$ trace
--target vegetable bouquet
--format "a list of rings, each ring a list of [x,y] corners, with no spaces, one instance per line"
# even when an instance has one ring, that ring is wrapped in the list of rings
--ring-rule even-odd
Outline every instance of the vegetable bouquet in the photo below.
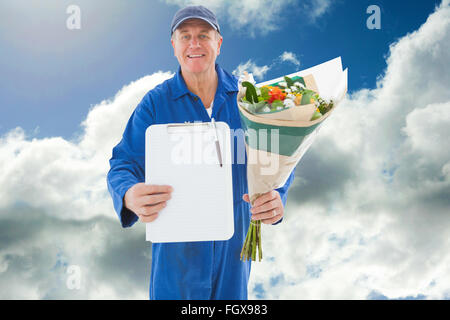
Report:
[[[245,143],[247,155],[247,176],[250,201],[251,205],[262,194],[281,187],[285,184],[291,173],[315,138],[320,127],[347,93],[347,70],[343,71],[339,58],[312,68],[256,85],[251,75],[246,72],[240,80],[238,98],[238,105],[242,126],[245,132]],[[261,229],[261,221],[251,221],[240,255],[241,260],[262,260]],[[327,98],[323,98],[317,86],[316,79],[323,90]],[[268,169],[267,162],[276,163]],[[330,77],[336,79],[330,81]]]

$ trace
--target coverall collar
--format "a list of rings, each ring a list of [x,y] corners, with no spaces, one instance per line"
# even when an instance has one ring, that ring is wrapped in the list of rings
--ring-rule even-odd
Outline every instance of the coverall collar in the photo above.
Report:
[[[216,63],[215,67],[218,77],[218,83],[217,92],[227,92],[225,93],[234,92],[238,92],[237,81],[233,81],[232,77],[224,72],[222,68]],[[184,79],[181,73],[181,65],[178,69],[178,71],[174,77],[175,82],[172,82],[173,86],[172,87],[172,98],[175,100],[186,94],[191,94],[187,87]]]

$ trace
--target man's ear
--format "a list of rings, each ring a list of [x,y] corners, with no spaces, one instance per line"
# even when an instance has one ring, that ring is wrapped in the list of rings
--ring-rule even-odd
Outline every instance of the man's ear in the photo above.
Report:
[[[176,56],[175,53],[175,47],[173,38],[171,36],[171,42],[174,52],[173,50],[174,56]]]
[[[220,51],[223,40],[223,37],[220,36],[219,41],[218,39],[218,43],[217,56],[220,55]]]

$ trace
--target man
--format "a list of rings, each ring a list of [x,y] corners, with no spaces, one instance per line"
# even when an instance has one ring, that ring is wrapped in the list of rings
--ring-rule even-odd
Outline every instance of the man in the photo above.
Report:
[[[222,69],[215,61],[220,52],[223,39],[215,15],[203,6],[190,6],[178,11],[173,18],[171,29],[172,34],[171,42],[180,67],[176,75],[148,92],[136,108],[129,120],[121,141],[113,150],[113,155],[110,161],[111,168],[108,174],[108,188],[112,196],[115,208],[123,227],[131,227],[138,219],[148,224],[157,219],[159,214],[164,214],[164,208],[170,200],[172,189],[169,185],[144,185],[145,131],[152,124],[210,121],[212,116],[216,121],[224,121],[234,130],[241,129],[241,124],[236,101],[238,89],[237,79]],[[287,196],[287,190],[293,179],[293,171],[284,187],[262,195],[256,200],[250,214],[249,198],[247,192],[246,163],[242,164],[233,159],[232,169],[233,187],[235,232],[231,239],[224,241],[214,241],[171,243],[152,243],[152,264],[150,284],[150,299],[247,299],[247,287],[251,266],[250,262],[240,261],[240,253],[251,218],[259,220],[267,224],[274,224],[281,221]],[[243,145],[235,142],[234,146]]]

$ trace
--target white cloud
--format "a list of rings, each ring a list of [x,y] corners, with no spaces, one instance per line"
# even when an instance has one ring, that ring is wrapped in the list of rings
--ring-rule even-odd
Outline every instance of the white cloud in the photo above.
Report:
[[[265,65],[261,66],[256,65],[250,58],[247,62],[239,64],[236,69],[232,72],[235,76],[239,77],[244,71],[246,71],[252,74],[255,78],[255,80],[261,80],[263,79],[265,74],[270,70],[270,66]]]
[[[265,65],[259,66],[254,62],[250,58],[246,63],[241,63],[233,70],[233,74],[238,77],[245,71],[251,73],[255,78],[255,80],[260,81],[264,80],[264,77],[268,71],[278,64],[287,62],[292,63],[297,66],[300,66],[300,62],[297,57],[295,53],[285,51],[278,57],[272,61],[270,65]]]
[[[106,180],[112,148],[118,143],[130,115],[145,93],[174,74],[159,72],[144,77],[122,88],[112,99],[103,101],[92,108],[82,124],[84,130],[74,142],[58,137],[39,139],[28,137],[20,127],[0,138],[0,181],[2,188],[0,195],[0,232],[2,239],[0,250],[0,286],[9,290],[0,290],[0,299],[148,299],[148,266],[151,261],[149,243],[145,241],[144,225],[137,224],[131,233],[121,228],[112,205],[112,201],[106,187]],[[82,287],[78,290],[69,290],[66,283],[68,277],[67,269],[70,264],[80,266],[82,273]]]
[[[170,77],[170,73],[159,72],[132,83],[120,90],[112,100],[106,100],[93,107],[82,125],[84,129],[81,136],[75,141],[68,141],[59,137],[40,139],[30,139],[20,127],[11,131],[0,139],[0,182],[3,186],[0,195],[0,210],[10,207],[18,203],[26,204],[32,207],[44,209],[55,216],[70,219],[82,219],[91,218],[96,215],[110,215],[112,211],[112,204],[106,188],[106,174],[109,169],[109,160],[113,146],[119,142],[127,120],[138,103],[145,93],[157,84]]]
[[[280,56],[280,60],[283,62],[290,62],[297,66],[300,66],[300,62],[296,55],[296,54],[291,52],[285,51]]]
[[[309,14],[312,19],[315,20],[325,14],[330,8],[332,4],[331,0],[314,0],[309,3],[304,4],[304,7],[308,10],[310,14]]]
[[[450,102],[442,103],[430,104],[423,108],[416,108],[406,116],[406,126],[401,129],[406,134],[407,138],[408,149],[418,157],[425,158],[427,162],[439,162],[449,155],[450,145],[450,140],[448,139],[450,135],[450,129],[448,125],[450,122]]]
[[[40,210],[26,206],[21,206],[2,211],[0,229],[2,237],[2,245],[0,249],[0,282],[1,286],[0,299],[146,299],[148,295],[148,265],[151,260],[151,251],[147,242],[143,241],[145,234],[145,227],[141,224],[136,225],[132,231],[120,228],[115,218],[97,217],[82,221],[67,220],[45,214]],[[77,266],[80,288],[72,288],[67,285],[70,277],[76,275],[68,273],[69,266]]]
[[[375,89],[356,92],[343,102],[324,126],[316,143],[298,166],[295,186],[290,192],[285,220],[281,225],[263,228],[263,248],[266,260],[252,268],[251,288],[264,288],[266,298],[303,299],[364,299],[371,296],[382,295],[391,298],[424,296],[433,299],[441,299],[450,297],[450,245],[448,238],[450,231],[449,207],[450,203],[450,90],[450,76],[446,67],[450,58],[450,12],[449,1],[445,1],[416,32],[410,33],[391,45],[385,74],[380,78]],[[258,291],[252,291],[252,298],[257,295]]]

